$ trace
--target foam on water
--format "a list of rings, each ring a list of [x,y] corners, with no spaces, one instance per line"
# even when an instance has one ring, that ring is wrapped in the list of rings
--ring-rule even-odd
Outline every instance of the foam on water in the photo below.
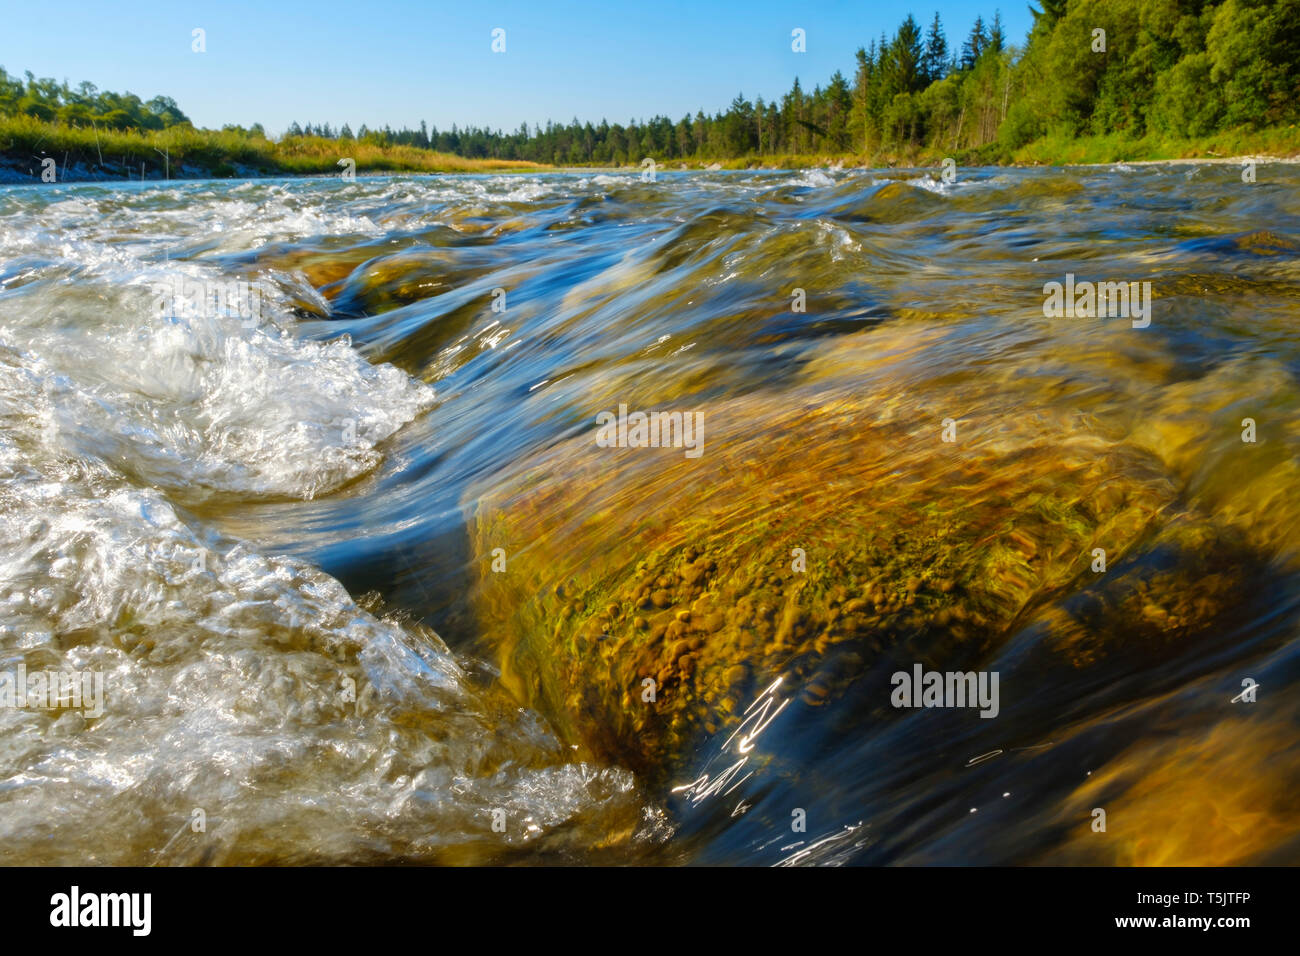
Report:
[[[1294,650],[1291,574],[1297,566],[1296,337],[1294,166],[1241,188],[1238,169],[1205,166],[1194,180],[1140,166],[1067,170],[962,170],[950,185],[933,170],[663,171],[647,183],[637,167],[607,172],[0,188],[0,671],[91,670],[107,677],[105,713],[0,707],[0,840],[6,862],[338,862],[507,859],[521,845],[549,860],[651,860],[889,862],[921,858],[1025,862],[1037,850],[968,793],[924,735],[882,736],[864,709],[826,700],[795,747],[776,726],[762,745],[784,761],[780,786],[708,820],[674,815],[687,834],[665,850],[664,793],[563,745],[482,657],[485,627],[472,597],[488,563],[465,534],[474,482],[492,483],[524,457],[579,440],[601,408],[703,408],[762,393],[778,408],[799,384],[852,376],[878,393],[865,418],[933,437],[944,416],[960,420],[963,439],[1013,386],[1024,413],[1080,416],[1156,456],[1209,526],[1272,568],[1257,588],[1288,595],[1274,629],[1244,601],[1239,622]],[[1155,282],[1156,318],[1139,333],[1125,319],[1051,319],[1042,310],[1044,283],[1087,271],[1094,278]],[[248,282],[262,295],[257,315],[158,304],[158,286]],[[1065,749],[998,788],[1058,809],[1076,779]],[[754,398],[753,442],[761,476],[772,413]],[[809,809],[809,844],[787,844],[790,805]],[[1251,661],[1250,673],[1280,695],[1294,682]],[[636,507],[663,510],[693,506],[657,489]],[[1025,741],[1057,735],[1051,715],[1025,727]],[[1057,675],[1039,688],[1054,701],[1078,683]],[[1241,421],[1258,421],[1260,442],[1242,448]],[[1251,734],[1291,718],[1252,713]],[[916,406],[940,382],[949,400]],[[496,289],[509,291],[509,313],[493,309]],[[600,570],[601,548],[576,557]],[[1214,728],[1170,721],[1192,735]],[[958,806],[961,832],[944,815]]]
[[[232,199],[205,188],[180,210],[159,209],[167,199],[98,188],[64,199],[29,194],[31,209],[0,227],[0,258],[25,261],[20,281],[0,288],[0,673],[85,672],[103,675],[107,700],[101,716],[80,708],[0,707],[0,839],[8,859],[32,863],[250,862],[495,855],[577,819],[623,820],[628,828],[663,825],[645,812],[630,773],[571,762],[539,718],[480,687],[434,631],[379,616],[357,604],[339,582],[308,563],[215,533],[186,509],[217,494],[242,499],[313,498],[385,466],[384,443],[436,402],[432,388],[390,365],[368,363],[344,337],[317,342],[297,336],[283,293],[266,283],[259,316],[177,309],[158,289],[176,279],[215,284],[240,278],[207,261],[172,262],[160,253],[177,241],[216,233],[221,254],[303,233],[367,231],[367,219],[304,200],[282,186],[234,187]],[[494,808],[507,811],[506,834],[492,832]],[[207,819],[203,835],[191,828],[197,810]]]
[[[0,839],[11,857],[29,862],[250,862],[291,859],[363,859],[367,854],[423,856],[489,836],[492,808],[508,808],[513,842],[524,842],[579,813],[605,809],[632,819],[640,813],[630,774],[563,762],[558,745],[537,719],[474,689],[447,647],[429,629],[408,629],[361,609],[335,580],[300,561],[260,553],[246,544],[220,540],[191,525],[159,492],[132,488],[106,465],[83,459],[37,469],[22,441],[0,441],[0,638],[4,672],[102,673],[106,699],[102,717],[77,709],[0,709],[0,777],[8,781],[0,798]],[[19,389],[7,388],[0,403],[6,425],[13,422]],[[207,818],[203,838],[190,829],[197,809]],[[516,762],[519,773],[499,772]]]
[[[282,296],[272,287],[261,287],[261,314],[244,319],[230,310],[205,314],[181,307],[168,292],[182,282],[215,286],[229,280],[216,269],[193,263],[159,262],[144,249],[127,249],[98,237],[66,240],[46,270],[75,269],[77,283],[31,283],[0,297],[0,343],[13,350],[18,363],[35,371],[42,385],[46,440],[62,453],[126,462],[140,478],[190,498],[216,492],[310,498],[372,471],[383,457],[376,447],[435,402],[433,390],[392,367],[372,365],[354,351],[345,337],[331,342],[306,342],[293,336]],[[38,235],[5,233],[1,250],[15,253],[50,249]]]

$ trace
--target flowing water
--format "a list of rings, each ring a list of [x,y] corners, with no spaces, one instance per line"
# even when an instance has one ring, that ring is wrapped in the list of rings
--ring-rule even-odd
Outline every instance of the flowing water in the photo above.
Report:
[[[1300,421],[1300,171],[1273,163],[1244,184],[1236,167],[1205,165],[965,171],[951,184],[919,172],[598,173],[0,188],[0,674],[100,674],[104,706],[0,707],[0,860],[11,863],[737,862],[742,863],[1226,863],[1300,860]],[[1000,712],[893,707],[890,673],[925,668],[999,672]],[[619,407],[699,411],[701,450],[597,447],[596,415]],[[1080,280],[1151,283],[1151,320],[1045,316],[1044,283]],[[647,674],[663,693],[657,704],[641,698]]]

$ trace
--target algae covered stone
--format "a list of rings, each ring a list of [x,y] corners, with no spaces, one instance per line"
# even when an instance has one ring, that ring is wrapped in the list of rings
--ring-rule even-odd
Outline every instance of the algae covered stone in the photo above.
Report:
[[[701,458],[686,458],[678,448],[599,448],[594,430],[537,456],[477,492],[473,538],[480,557],[499,547],[509,555],[508,571],[493,573],[485,560],[476,603],[484,634],[498,655],[504,681],[522,700],[542,711],[569,742],[652,775],[672,771],[702,736],[734,724],[738,710],[776,676],[787,676],[811,705],[832,697],[847,683],[906,661],[941,661],[950,668],[973,665],[1045,600],[1090,582],[1093,550],[1102,547],[1115,562],[1148,535],[1159,515],[1175,506],[1177,489],[1154,455],[1106,436],[1077,416],[1024,410],[1025,394],[1002,384],[958,391],[940,384],[906,398],[834,377],[776,394],[760,393],[703,406],[707,440]],[[956,422],[945,442],[940,410],[976,408]]]

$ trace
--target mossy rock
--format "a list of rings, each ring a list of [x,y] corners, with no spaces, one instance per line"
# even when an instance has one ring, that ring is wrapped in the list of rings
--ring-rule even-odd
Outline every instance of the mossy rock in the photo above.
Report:
[[[853,389],[842,381],[818,381],[778,395],[756,394],[704,407],[704,453],[688,459],[679,448],[609,449],[596,446],[593,431],[540,455],[477,493],[473,539],[482,577],[475,602],[483,632],[499,658],[504,681],[523,701],[545,713],[568,742],[652,776],[674,771],[702,735],[728,727],[756,692],[781,674],[800,684],[805,701],[816,704],[880,658],[938,661],[970,667],[1048,601],[1092,582],[1092,549],[1103,547],[1114,564],[1178,511],[1176,485],[1153,454],[1091,429],[1083,418],[1028,410],[1014,388],[935,387],[901,405],[887,394]],[[958,422],[955,443],[942,441],[942,409],[981,408]],[[489,570],[495,548],[505,549],[506,571]],[[832,680],[821,667],[830,654],[840,663]],[[794,570],[795,548],[806,554],[806,571]],[[646,679],[654,681],[655,701],[643,700]]]

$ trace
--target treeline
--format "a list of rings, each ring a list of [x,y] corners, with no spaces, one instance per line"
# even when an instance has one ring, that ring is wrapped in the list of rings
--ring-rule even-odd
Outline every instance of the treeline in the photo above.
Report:
[[[46,122],[55,122],[73,127],[94,126],[112,130],[160,130],[180,125],[191,125],[189,119],[170,96],[156,96],[146,102],[131,93],[120,94],[108,91],[101,91],[91,82],[82,82],[75,89],[48,78],[36,79],[30,71],[25,72],[26,82],[10,75],[0,66],[0,116],[27,115]]]
[[[1042,0],[1043,12],[1037,14],[1024,54],[1009,64],[1009,103],[997,135],[1011,149],[1051,132],[1071,136],[1120,132],[1134,138],[1152,134],[1198,137],[1237,127],[1260,129],[1293,123],[1300,114],[1300,0]],[[1104,39],[1104,53],[1096,50]]]
[[[358,141],[377,146],[401,145],[475,158],[503,158],[561,165],[638,163],[642,158],[709,160],[761,155],[839,154],[890,145],[901,135],[916,137],[916,110],[894,103],[897,94],[912,95],[950,76],[965,77],[1004,53],[1005,37],[999,13],[988,24],[979,16],[959,50],[950,52],[941,19],[936,13],[924,37],[909,14],[891,41],[884,35],[858,51],[855,78],[852,83],[838,70],[825,85],[806,92],[798,79],[780,101],[749,100],[741,93],[725,110],[710,115],[700,111],[676,121],[661,115],[627,125],[573,121],[566,125],[548,121],[545,127],[522,125],[512,132],[471,127],[440,131],[422,122],[418,129],[361,128],[354,134],[346,124],[337,130],[325,125],[291,123],[285,137],[311,137]]]
[[[1150,135],[1193,138],[1235,128],[1262,129],[1292,123],[1300,116],[1300,0],[1041,0],[1023,46],[1008,44],[998,11],[988,20],[978,16],[959,42],[950,44],[938,13],[923,27],[909,14],[895,31],[858,49],[851,80],[838,70],[826,83],[806,92],[799,80],[777,101],[736,97],[725,111],[621,124],[578,122],[504,132],[475,128],[358,130],[357,138],[379,145],[400,144],[476,158],[491,157],[557,164],[636,163],[646,155],[661,160],[724,160],[744,157],[982,151],[988,158],[1003,159],[1038,138],[1117,135],[1134,140]],[[306,135],[341,135],[309,124]]]
[[[977,18],[958,43],[950,44],[938,13],[923,26],[909,14],[891,37],[884,35],[858,49],[850,78],[839,71],[808,92],[798,80],[779,100],[735,98],[724,111],[627,123],[552,123],[508,132],[475,127],[379,129],[293,123],[274,147],[277,154],[292,157],[338,147],[339,152],[404,148],[480,160],[519,160],[559,165],[639,163],[643,159],[712,161],[764,156],[888,155],[974,151],[988,161],[1006,159],[1026,144],[1092,135],[1199,137],[1233,128],[1262,129],[1294,122],[1300,112],[1300,0],[1040,0],[1023,46],[1008,44],[999,15]],[[190,123],[171,98],[158,96],[145,103],[133,95],[102,92],[85,82],[74,90],[50,80],[14,80],[0,68],[0,113],[29,116],[72,128],[92,124],[118,130],[159,130]],[[226,126],[222,133],[262,145],[267,136],[259,123],[250,127]]]

